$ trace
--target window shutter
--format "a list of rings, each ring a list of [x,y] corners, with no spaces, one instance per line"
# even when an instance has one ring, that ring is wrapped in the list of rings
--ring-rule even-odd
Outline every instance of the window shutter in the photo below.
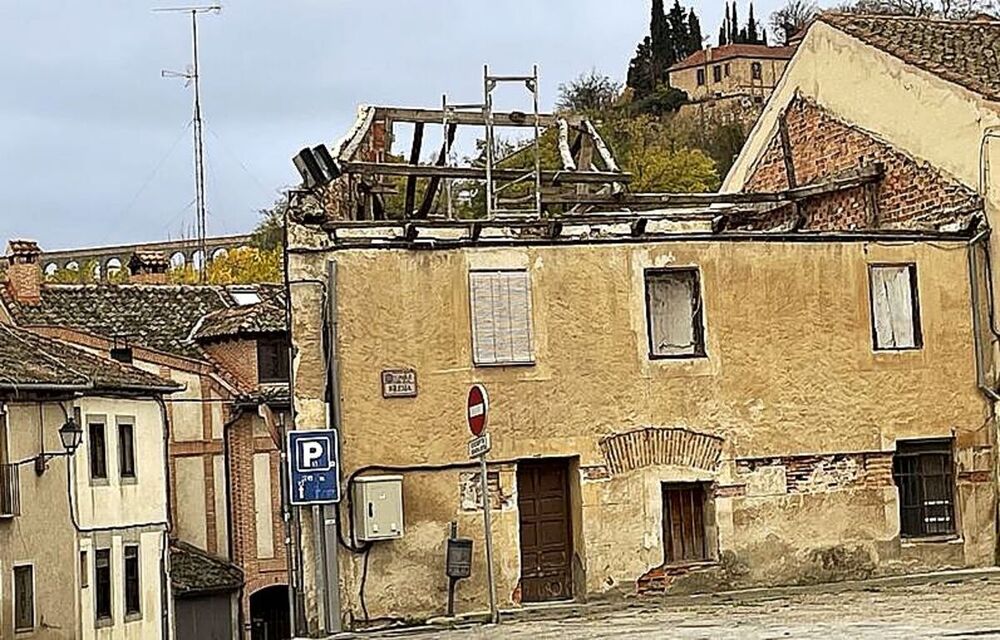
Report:
[[[529,275],[526,271],[499,271],[495,272],[470,272],[470,296],[474,363],[479,364],[531,363],[533,359],[532,350],[530,289]]]
[[[912,289],[912,270],[908,265],[872,267],[871,274],[872,301],[875,342],[877,348],[912,348],[917,346]]]
[[[649,280],[649,308],[653,355],[679,355],[696,353],[697,348],[697,337],[695,333],[695,317],[698,293],[695,289],[695,279],[692,272],[679,271],[675,273],[666,272],[653,275]]]

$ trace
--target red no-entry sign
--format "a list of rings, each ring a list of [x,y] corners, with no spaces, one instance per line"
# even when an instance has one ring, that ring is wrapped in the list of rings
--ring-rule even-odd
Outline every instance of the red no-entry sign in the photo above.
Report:
[[[474,437],[482,435],[486,427],[489,402],[487,393],[485,388],[479,384],[474,384],[469,391],[467,405],[467,416],[469,428]]]

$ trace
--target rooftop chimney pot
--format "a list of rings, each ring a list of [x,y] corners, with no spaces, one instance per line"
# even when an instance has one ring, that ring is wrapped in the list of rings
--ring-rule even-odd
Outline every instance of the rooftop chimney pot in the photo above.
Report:
[[[17,239],[9,241],[6,258],[7,262],[6,285],[8,292],[15,301],[24,304],[36,304],[40,302],[41,285],[42,281],[41,270],[39,263],[40,250],[37,242],[30,240]]]

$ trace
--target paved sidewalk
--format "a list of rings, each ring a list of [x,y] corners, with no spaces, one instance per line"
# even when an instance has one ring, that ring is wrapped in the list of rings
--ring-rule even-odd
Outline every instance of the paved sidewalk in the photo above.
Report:
[[[764,640],[789,638],[810,640],[868,639],[887,640],[929,638],[1000,638],[1000,576],[994,574],[974,574],[922,584],[901,584],[897,582],[854,583],[850,588],[831,584],[827,590],[801,590],[737,593],[711,598],[640,599],[625,607],[598,606],[536,612],[542,619],[533,619],[530,611],[527,619],[507,621],[497,626],[468,625],[460,628],[427,628],[365,634],[369,638],[432,638],[446,640],[481,640],[522,639],[553,640],[621,638],[636,640],[671,638],[682,640]]]

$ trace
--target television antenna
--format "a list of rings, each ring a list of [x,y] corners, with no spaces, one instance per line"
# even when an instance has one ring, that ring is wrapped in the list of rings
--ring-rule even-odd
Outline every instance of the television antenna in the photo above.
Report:
[[[197,224],[197,236],[198,250],[201,256],[199,279],[204,284],[207,276],[206,266],[209,259],[206,242],[207,229],[206,214],[204,149],[203,136],[203,123],[201,106],[198,37],[198,16],[204,14],[219,14],[222,9],[221,5],[214,5],[179,7],[169,7],[153,9],[156,13],[186,13],[191,15],[193,62],[184,72],[161,70],[161,78],[182,78],[186,80],[185,86],[193,84],[194,102],[193,128]]]

